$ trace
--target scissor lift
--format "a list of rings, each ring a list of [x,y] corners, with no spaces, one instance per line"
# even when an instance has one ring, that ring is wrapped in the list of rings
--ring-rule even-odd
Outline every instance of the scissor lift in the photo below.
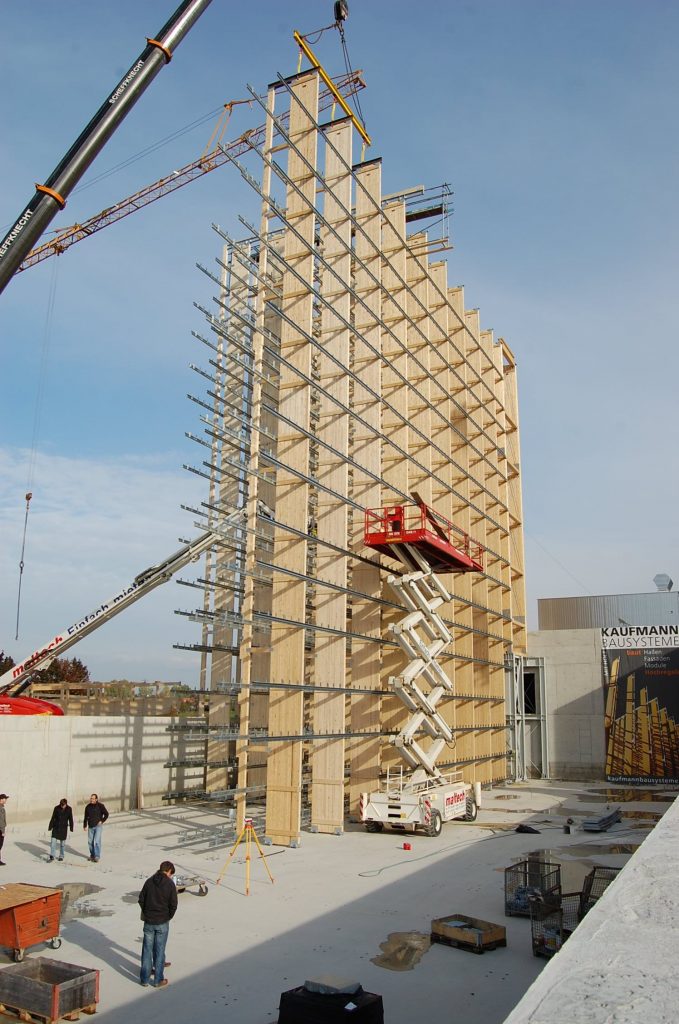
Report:
[[[364,544],[400,561],[408,571],[402,575],[389,575],[387,582],[399,601],[408,609],[407,614],[390,628],[390,632],[409,660],[400,675],[388,678],[390,687],[412,714],[399,733],[392,741],[413,773],[408,776],[388,774],[385,786],[378,791],[360,794],[360,817],[369,832],[379,832],[387,824],[398,830],[421,830],[432,836],[439,835],[444,821],[455,819],[475,820],[477,809],[471,786],[463,781],[460,772],[443,774],[435,763],[445,746],[453,740],[452,730],[437,709],[440,700],[453,689],[452,683],[437,659],[454,639],[437,610],[452,598],[438,577],[440,573],[482,571],[483,549],[446,519],[421,503],[366,510]],[[419,738],[424,732],[432,741],[426,750]]]

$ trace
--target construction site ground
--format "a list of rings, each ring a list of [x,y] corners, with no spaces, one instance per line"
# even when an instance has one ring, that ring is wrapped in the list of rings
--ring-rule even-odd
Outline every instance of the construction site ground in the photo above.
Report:
[[[466,1024],[500,1024],[546,964],[532,954],[529,920],[504,916],[504,869],[536,850],[562,865],[563,891],[576,891],[593,864],[623,866],[673,800],[675,792],[574,783],[537,781],[497,787],[483,793],[483,807],[475,824],[449,822],[437,839],[386,831],[372,836],[352,822],[341,837],[304,832],[300,848],[261,847],[275,883],[271,883],[255,843],[251,844],[250,896],[245,896],[245,840],[239,846],[218,887],[215,883],[226,863],[231,845],[212,846],[196,836],[198,826],[224,823],[224,817],[207,805],[194,805],[112,815],[104,828],[101,862],[89,863],[85,832],[78,826],[68,841],[65,861],[48,863],[48,834],[31,825],[11,827],[11,799],[7,806],[9,822],[0,883],[19,882],[64,887],[60,950],[38,945],[26,952],[101,970],[99,1015],[111,1024],[227,1019],[236,1024],[266,1024],[277,1020],[280,994],[324,974],[358,981],[366,991],[382,994],[386,1024],[411,1024],[416,1020],[464,1019]],[[194,883],[180,897],[167,948],[169,986],[163,989],[141,988],[138,978],[142,931],[137,896],[144,879],[166,858],[175,862],[177,874],[206,881],[209,893],[201,897]],[[432,919],[461,913],[506,926],[507,946],[478,955],[428,941]],[[582,821],[620,805],[623,820],[602,834],[582,831]],[[11,950],[0,950],[0,968],[12,962]],[[540,834],[515,832],[521,822],[539,830]],[[571,818],[570,835],[563,829]]]

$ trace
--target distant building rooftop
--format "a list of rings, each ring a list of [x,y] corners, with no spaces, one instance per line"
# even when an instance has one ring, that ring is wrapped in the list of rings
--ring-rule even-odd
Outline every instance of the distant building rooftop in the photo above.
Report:
[[[538,599],[538,630],[582,629],[612,627],[623,625],[650,625],[679,623],[679,592],[662,590],[651,593]]]

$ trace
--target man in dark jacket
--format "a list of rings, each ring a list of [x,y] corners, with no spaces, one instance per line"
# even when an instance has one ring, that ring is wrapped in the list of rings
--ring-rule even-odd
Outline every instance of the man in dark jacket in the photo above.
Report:
[[[175,869],[171,862],[163,861],[156,873],[146,880],[138,898],[138,902],[141,908],[141,917],[144,922],[140,977],[141,986],[148,986],[153,973],[155,977],[155,987],[165,987],[169,982],[164,978],[165,952],[169,931],[169,923],[176,911],[178,903],[176,886],[173,880]]]
[[[90,854],[89,860],[95,862],[99,861],[101,853],[101,839],[102,827],[108,818],[109,813],[103,803],[99,802],[97,794],[93,793],[85,809],[83,823],[83,829],[88,831],[88,842]]]
[[[59,804],[54,807],[47,830],[51,830],[51,840],[49,862],[54,861],[57,849],[57,841],[60,845],[59,856],[60,861],[64,861],[64,846],[67,836],[68,828],[72,833],[74,825],[72,810],[65,798],[61,798]]]
[[[6,827],[6,816],[5,805],[8,795],[2,792],[0,795],[0,866],[5,866],[5,862],[1,858],[2,847],[4,842]]]

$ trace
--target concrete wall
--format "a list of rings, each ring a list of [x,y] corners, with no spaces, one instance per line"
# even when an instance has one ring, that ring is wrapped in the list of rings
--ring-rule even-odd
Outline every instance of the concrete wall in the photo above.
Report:
[[[145,806],[162,806],[162,797],[171,787],[170,769],[163,766],[169,759],[179,756],[177,734],[166,731],[173,719],[166,717],[116,716],[61,717],[39,716],[4,716],[0,724],[2,731],[0,750],[0,790],[10,794],[7,809],[8,823],[15,824],[43,820],[46,827],[52,809],[61,797],[67,797],[76,814],[80,814],[91,793],[96,792],[110,811],[136,808],[138,778],[141,782]]]
[[[559,952],[549,963],[506,1020],[505,1024],[673,1024],[678,1019],[679,989],[675,942],[679,885],[679,804],[675,802]]]
[[[549,769],[551,778],[579,780],[601,779],[604,775],[605,760],[604,706],[601,666],[600,631],[596,629],[578,630],[545,630],[528,633],[528,649],[530,657],[545,657],[546,702],[549,745]]]

